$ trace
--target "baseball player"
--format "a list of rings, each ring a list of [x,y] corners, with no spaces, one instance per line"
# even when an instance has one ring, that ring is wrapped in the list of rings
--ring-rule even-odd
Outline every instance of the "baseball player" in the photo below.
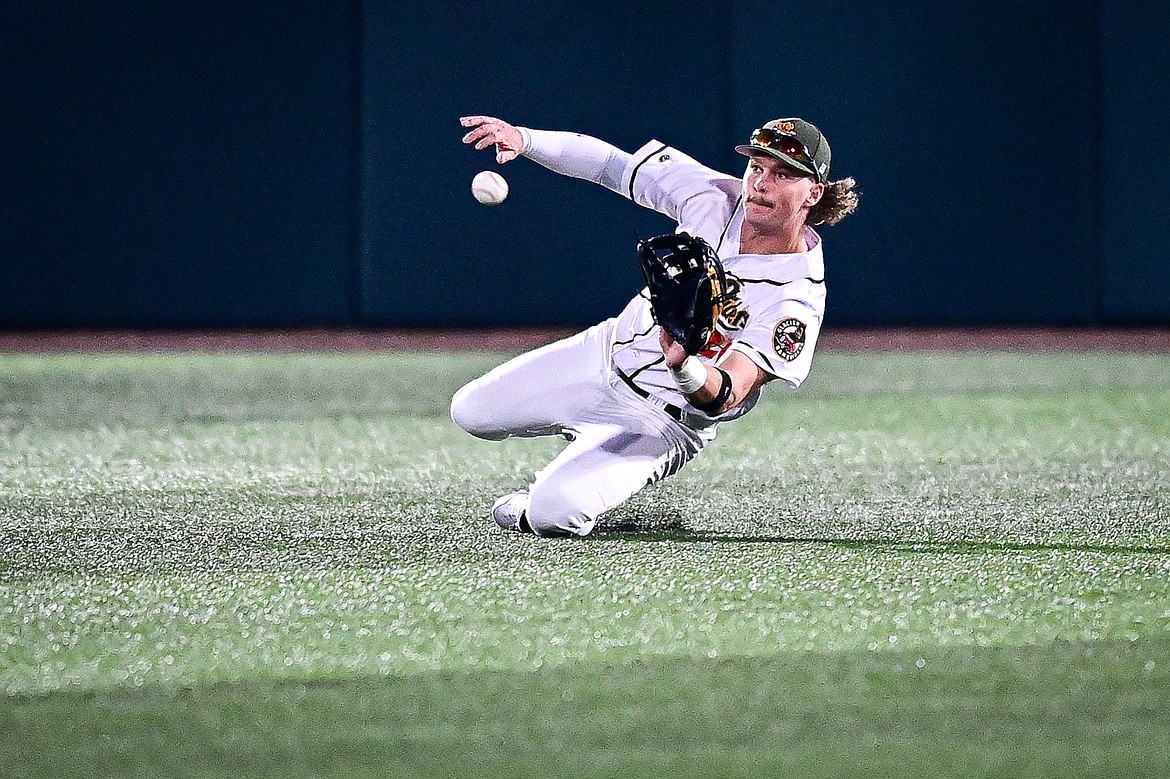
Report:
[[[600,515],[626,501],[643,487],[677,472],[715,438],[718,425],[749,413],[766,385],[777,380],[795,390],[808,375],[824,313],[826,290],[821,238],[811,225],[835,224],[856,209],[858,197],[853,178],[830,181],[830,145],[817,127],[797,117],[768,122],[735,150],[749,158],[742,178],[722,174],[655,140],[631,154],[593,137],[566,132],[528,129],[486,115],[460,118],[467,131],[462,140],[480,150],[493,146],[500,165],[522,156],[563,175],[589,180],[676,220],[679,232],[703,239],[723,262],[730,299],[705,350],[691,355],[655,321],[646,290],[633,298],[619,314],[577,334],[518,356],[459,389],[451,403],[451,419],[470,434],[483,439],[560,435],[570,442],[526,487],[497,499],[490,513],[501,528],[540,536],[589,535]]]

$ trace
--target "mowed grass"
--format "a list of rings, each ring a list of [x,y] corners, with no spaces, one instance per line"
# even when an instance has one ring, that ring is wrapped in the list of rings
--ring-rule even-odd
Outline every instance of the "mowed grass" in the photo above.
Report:
[[[522,484],[558,450],[556,440],[477,442],[449,422],[446,405],[457,386],[505,358],[500,354],[258,354],[0,355],[0,776],[509,776],[1170,776],[1170,354],[823,353],[801,392],[774,389],[748,419],[724,427],[716,443],[679,475],[640,494],[585,540],[543,540],[504,534],[486,517],[493,498]]]

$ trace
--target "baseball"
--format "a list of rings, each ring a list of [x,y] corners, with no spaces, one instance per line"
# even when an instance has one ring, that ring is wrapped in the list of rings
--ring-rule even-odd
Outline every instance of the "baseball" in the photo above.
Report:
[[[472,194],[478,202],[488,205],[498,205],[506,199],[509,189],[507,182],[501,175],[493,171],[482,171],[474,176],[471,187]]]

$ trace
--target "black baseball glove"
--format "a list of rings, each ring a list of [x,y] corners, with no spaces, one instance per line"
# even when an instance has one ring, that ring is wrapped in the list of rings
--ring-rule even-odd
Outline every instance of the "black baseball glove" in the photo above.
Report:
[[[715,327],[726,301],[726,278],[723,266],[713,248],[703,239],[684,233],[673,233],[638,242],[637,252],[649,292],[654,320],[693,356],[707,346],[715,332]]]

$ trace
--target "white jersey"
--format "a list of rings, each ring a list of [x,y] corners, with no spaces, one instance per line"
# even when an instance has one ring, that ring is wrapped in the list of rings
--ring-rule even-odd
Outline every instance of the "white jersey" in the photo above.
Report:
[[[691,157],[654,140],[630,156],[621,177],[621,192],[637,203],[673,218],[679,230],[703,238],[714,247],[724,264],[733,300],[722,313],[712,345],[701,357],[706,363],[716,362],[726,349],[733,349],[747,356],[764,372],[796,389],[808,375],[824,312],[826,294],[821,239],[812,228],[805,226],[806,252],[771,255],[741,254],[738,249],[744,216],[741,180],[705,167]],[[658,399],[701,414],[689,403],[667,372],[646,289],[616,316],[611,356],[612,366]],[[721,421],[738,418],[749,411],[759,399],[759,391],[716,419]]]

